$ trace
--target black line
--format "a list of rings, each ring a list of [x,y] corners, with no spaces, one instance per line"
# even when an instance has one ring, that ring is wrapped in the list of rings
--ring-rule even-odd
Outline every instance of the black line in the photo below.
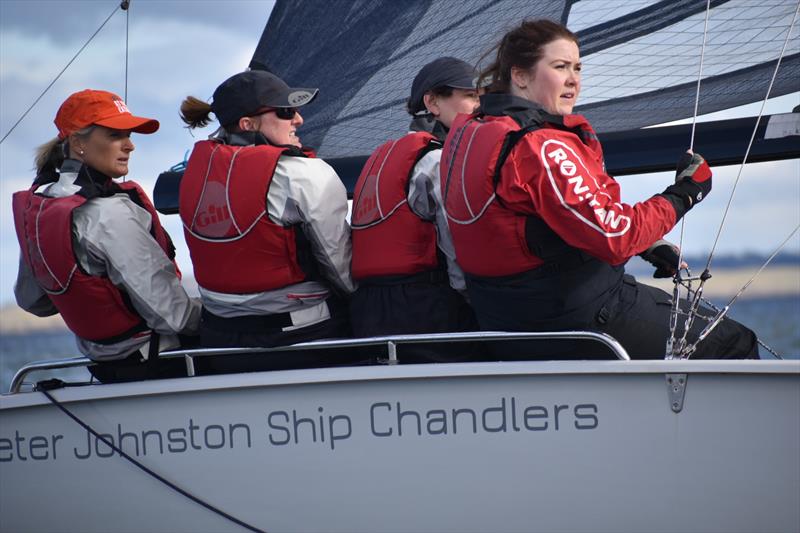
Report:
[[[117,6],[100,26],[89,38],[86,42],[44,90],[31,105],[22,115],[5,135],[0,140],[1,145],[27,115],[36,105],[67,69],[102,29],[121,6]]]
[[[67,409],[59,402],[46,390],[41,390],[42,393],[57,407],[87,431],[134,465],[170,488],[220,516],[244,528],[256,533],[266,533],[266,531],[255,527],[229,514],[197,497],[168,480],[144,465],[119,448],[111,441],[106,439],[92,428]]]

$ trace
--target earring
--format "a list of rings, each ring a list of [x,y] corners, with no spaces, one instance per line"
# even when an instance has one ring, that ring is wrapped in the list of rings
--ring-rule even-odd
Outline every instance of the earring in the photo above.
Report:
[[[85,152],[83,151],[85,150],[79,150],[79,155],[83,156]]]

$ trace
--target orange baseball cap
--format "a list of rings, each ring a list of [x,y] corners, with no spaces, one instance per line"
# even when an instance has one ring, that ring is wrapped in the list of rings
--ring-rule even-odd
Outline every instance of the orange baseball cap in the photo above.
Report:
[[[59,131],[58,137],[63,140],[76,131],[94,124],[114,129],[129,130],[145,134],[151,134],[158,130],[160,123],[156,120],[132,115],[125,103],[118,95],[106,91],[86,89],[71,95],[64,101],[58,111],[54,122]]]

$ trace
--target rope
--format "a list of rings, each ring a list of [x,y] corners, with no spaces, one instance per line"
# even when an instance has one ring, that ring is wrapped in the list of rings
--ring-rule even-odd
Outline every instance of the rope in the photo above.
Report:
[[[125,452],[114,444],[113,441],[107,439],[96,431],[70,411],[59,402],[46,390],[39,391],[46,396],[49,401],[93,436],[108,446],[135,466],[154,478],[180,494],[220,516],[250,531],[257,533],[266,533],[266,532],[239,519],[208,503],[178,486],[152,470]]]
[[[800,7],[800,0],[798,0],[797,5],[767,90],[764,98],[742,161],[740,166],[718,230],[704,270],[700,278],[700,283],[689,308],[682,339],[678,342],[677,351],[674,345],[670,346],[684,357],[688,357],[695,349],[698,342],[705,338],[727,312],[727,306],[721,313],[715,323],[711,324],[704,329],[700,339],[687,347],[686,338],[699,308],[705,283],[711,276],[709,272],[714,253],[725,224],[739,182],[755,138],[765,106],[770,94],[793,29]]]
[[[710,8],[710,0],[707,0],[701,52],[697,83],[694,109],[691,133],[689,150],[693,150],[696,125],[696,120],[698,112],[699,104],[700,88],[702,76],[704,60],[704,54],[706,46]]]
[[[719,228],[706,265],[706,270],[709,269],[712,259],[714,253],[725,224],[730,207],[739,181],[743,170],[749,156],[750,151],[756,135],[765,106],[770,94],[793,29],[800,7],[800,0],[798,0],[797,6],[786,36],[781,52],[776,64],[772,77],[762,104],[742,162],[740,166]]]
[[[681,345],[675,351],[675,334],[679,307],[681,280],[681,270],[680,266],[683,262],[683,246],[686,215],[681,219],[680,226],[680,234],[678,248],[678,263],[676,266],[676,275],[673,281],[674,283],[673,294],[669,326],[669,335],[666,347],[666,357],[671,359],[680,351]],[[705,17],[697,82],[694,108],[690,138],[689,151],[693,151],[696,126],[696,122],[699,106],[699,99],[708,29],[708,25],[710,10],[710,0],[707,0],[705,13]],[[689,292],[686,293],[688,299]]]
[[[1,145],[14,130],[54,84],[100,31],[118,10],[121,6],[117,6],[94,33],[89,38],[86,42],[44,90],[39,96],[15,123],[7,133],[0,140]]]

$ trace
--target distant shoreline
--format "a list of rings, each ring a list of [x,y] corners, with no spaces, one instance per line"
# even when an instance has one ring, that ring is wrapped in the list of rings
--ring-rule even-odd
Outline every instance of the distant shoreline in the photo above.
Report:
[[[796,296],[800,300],[800,265],[780,265],[767,267],[740,298],[747,299]],[[35,332],[50,332],[67,331],[66,326],[59,315],[42,318],[29,314],[14,304],[8,304],[0,308],[0,335],[25,334]],[[716,268],[713,276],[704,289],[704,296],[716,300],[722,300],[732,297],[752,276],[758,267]],[[655,280],[649,274],[640,274],[636,268],[634,274],[639,282],[659,287],[668,292],[672,291],[673,285],[671,280]]]
[[[770,297],[793,296],[800,298],[800,266],[794,265],[781,265],[767,267],[755,280],[740,297],[750,299]],[[712,278],[706,282],[703,295],[713,299],[724,299],[733,297],[756,272],[758,268],[754,266],[725,269],[716,268],[712,273]],[[671,279],[655,279],[647,275],[636,275],[639,282],[658,287],[670,293],[673,289],[673,283]]]

